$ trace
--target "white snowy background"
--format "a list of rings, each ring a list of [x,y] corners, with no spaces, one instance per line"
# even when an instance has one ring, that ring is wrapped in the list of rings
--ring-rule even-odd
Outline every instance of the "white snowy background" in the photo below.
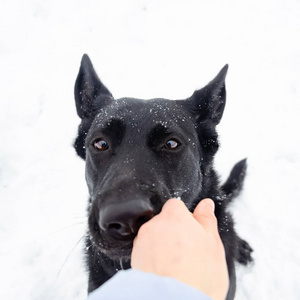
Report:
[[[238,233],[254,247],[255,263],[247,268],[238,266],[238,285],[236,299],[300,299],[300,162],[299,158],[300,96],[300,0],[225,0],[165,1],[153,0],[109,1],[89,0],[81,1],[1,0],[0,12],[0,299],[86,299],[87,277],[83,260],[83,238],[86,226],[85,208],[88,196],[84,176],[84,163],[76,156],[72,146],[79,122],[74,106],[73,89],[82,54],[89,54],[100,77],[115,97],[132,96],[141,98],[164,97],[172,99],[187,97],[210,81],[227,62],[230,66],[227,81],[227,105],[223,119],[218,128],[222,145],[216,157],[216,166],[224,180],[233,164],[248,156],[248,173],[243,194],[231,205]]]

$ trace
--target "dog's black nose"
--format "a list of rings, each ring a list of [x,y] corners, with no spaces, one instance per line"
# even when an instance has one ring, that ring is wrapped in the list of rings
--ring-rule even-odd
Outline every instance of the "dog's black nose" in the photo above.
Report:
[[[111,237],[115,239],[132,239],[137,233],[139,229],[142,225],[153,217],[153,208],[149,202],[141,200],[141,201],[134,200],[136,201],[128,201],[124,203],[107,204],[106,206],[100,209],[99,216],[99,223],[100,229],[107,233]]]

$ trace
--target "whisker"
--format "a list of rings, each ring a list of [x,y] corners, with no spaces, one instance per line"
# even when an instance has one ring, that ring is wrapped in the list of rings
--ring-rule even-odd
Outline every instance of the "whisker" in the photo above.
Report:
[[[86,234],[85,234],[83,235],[82,235],[68,254],[64,260],[61,266],[58,271],[56,276],[53,281],[52,286],[52,288],[55,284],[55,283],[59,277],[63,269],[71,256],[76,248],[81,242],[83,239],[84,237],[85,239]]]
[[[120,266],[123,271],[124,269],[122,258],[120,258]]]

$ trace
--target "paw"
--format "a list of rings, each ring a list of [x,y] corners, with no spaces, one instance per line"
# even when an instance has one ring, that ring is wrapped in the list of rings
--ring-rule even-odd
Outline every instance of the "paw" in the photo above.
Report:
[[[254,251],[246,241],[239,238],[238,243],[238,245],[237,261],[242,264],[245,265],[246,265],[254,260],[251,255],[251,253]]]

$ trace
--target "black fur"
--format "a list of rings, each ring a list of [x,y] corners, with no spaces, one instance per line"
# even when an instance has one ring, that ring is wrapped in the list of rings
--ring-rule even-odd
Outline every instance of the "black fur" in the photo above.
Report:
[[[228,67],[226,64],[214,80],[185,100],[152,99],[147,101],[133,98],[124,98],[116,100],[99,79],[88,56],[84,54],[75,86],[75,95],[77,112],[81,120],[76,141],[74,145],[78,155],[86,161],[86,178],[90,196],[88,210],[89,231],[86,239],[89,280],[88,293],[101,285],[121,269],[130,268],[130,257],[133,239],[142,223],[159,213],[165,201],[172,197],[180,197],[192,212],[201,199],[208,197],[213,199],[216,205],[215,213],[218,220],[219,231],[225,248],[230,280],[230,288],[226,299],[233,299],[235,294],[235,261],[245,264],[251,261],[251,247],[235,233],[232,217],[226,209],[227,205],[241,190],[246,170],[246,159],[236,164],[225,184],[221,185],[213,165],[214,156],[219,147],[216,126],[222,118],[226,100],[225,79]]]

